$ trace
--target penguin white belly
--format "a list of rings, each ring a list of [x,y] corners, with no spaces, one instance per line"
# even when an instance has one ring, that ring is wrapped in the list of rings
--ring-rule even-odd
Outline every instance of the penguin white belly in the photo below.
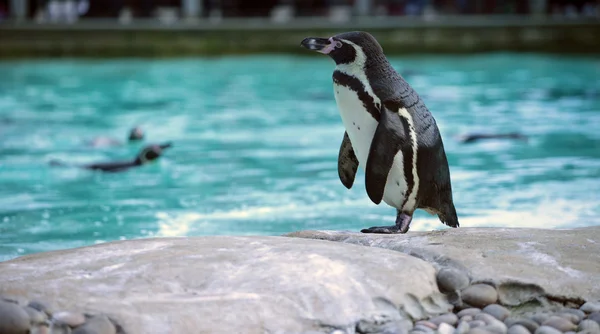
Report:
[[[345,86],[334,84],[334,94],[341,117],[342,121],[353,147],[361,168],[365,168],[372,140],[376,130],[378,123],[365,108],[355,91],[351,90]],[[407,192],[407,183],[404,175],[403,162],[403,155],[400,150],[394,158],[394,162],[388,176],[384,190],[383,201],[389,205],[400,210]]]

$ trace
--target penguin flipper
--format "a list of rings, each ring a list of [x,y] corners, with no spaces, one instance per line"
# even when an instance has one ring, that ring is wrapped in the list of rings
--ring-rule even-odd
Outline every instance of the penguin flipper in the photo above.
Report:
[[[379,123],[372,140],[367,161],[365,168],[365,176],[366,190],[369,197],[376,205],[382,201],[389,172],[393,164],[396,153],[406,147],[410,147],[409,137],[403,121],[399,115],[391,111],[384,105],[382,104]]]
[[[338,161],[338,174],[340,179],[342,183],[347,189],[351,189],[353,185],[358,167],[359,163],[349,138],[347,132],[344,132],[344,136],[339,150]]]

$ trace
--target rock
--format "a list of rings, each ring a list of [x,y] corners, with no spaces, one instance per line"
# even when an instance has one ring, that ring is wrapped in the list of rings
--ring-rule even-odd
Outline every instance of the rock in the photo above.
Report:
[[[469,322],[473,320],[474,320],[474,316],[470,315],[466,315],[462,317],[461,317],[459,321],[460,322]]]
[[[437,333],[442,334],[454,334],[455,330],[456,329],[452,326],[444,322],[442,322],[439,326],[437,332]]]
[[[471,329],[475,328],[482,327],[486,326],[486,323],[484,321],[480,320],[473,320],[468,323]]]
[[[453,325],[457,324],[458,320],[458,316],[452,313],[448,313],[430,319],[429,321],[434,324],[438,326],[442,323],[447,323],[445,324]]]
[[[541,325],[552,316],[549,314],[543,313],[539,313],[532,316],[531,319],[535,321],[539,324]]]
[[[525,327],[521,325],[517,324],[515,325],[514,325],[509,328],[508,329],[507,334],[531,334],[531,332]]]
[[[578,331],[583,331],[588,330],[596,332],[600,332],[600,324],[599,324],[595,321],[587,319],[582,321],[581,321],[578,326]]]
[[[487,330],[482,327],[477,327],[475,328],[471,328],[468,332],[468,334],[496,334]]]
[[[421,320],[416,322],[415,325],[422,325],[430,328],[434,330],[438,328],[437,324],[433,323],[429,321]]]
[[[572,323],[577,324],[581,320],[578,316],[578,315],[571,313],[561,312],[563,313],[557,313],[554,315],[565,319],[571,322]]]
[[[435,331],[435,330],[423,325],[415,325],[413,329],[412,328],[412,332],[430,333],[434,333]]]
[[[482,307],[495,303],[498,299],[498,294],[495,288],[489,285],[485,284],[475,284],[468,287],[462,291],[462,300],[468,304],[473,306]]]
[[[50,329],[50,333],[53,334],[71,334],[72,332],[71,328],[67,325],[66,324],[52,323]]]
[[[490,324],[498,320],[491,315],[486,313],[481,312],[483,313],[476,314],[474,317],[475,320],[481,320],[485,322],[486,324]]]
[[[86,322],[86,318],[82,313],[63,311],[54,314],[52,320],[54,323],[67,325],[71,327],[75,327],[80,326]]]
[[[86,247],[27,255],[0,263],[0,294],[10,290],[26,291],[26,297],[50,301],[61,309],[110,315],[128,334],[155,333],[298,333],[331,331],[335,328],[351,328],[361,321],[384,317],[385,323],[404,324],[403,313],[424,320],[453,310],[450,304],[444,305],[436,281],[436,270],[433,265],[421,259],[397,251],[317,240],[272,236],[212,236],[188,238],[151,238],[109,242]]]
[[[578,327],[570,321],[562,317],[556,316],[552,316],[542,323],[542,327],[547,326],[555,328],[562,332],[572,331],[576,329]]]
[[[600,312],[596,312],[589,314],[587,317],[587,319],[595,321],[600,324]]]
[[[11,302],[4,301],[0,301],[0,333],[5,334],[22,334],[27,333],[30,329],[30,321],[28,313],[19,305]]]
[[[82,325],[78,327],[73,330],[72,334],[116,334],[116,328],[108,318],[104,315],[97,315],[90,318]]]
[[[600,225],[582,228],[564,229],[501,228],[460,228],[426,232],[414,231],[400,238],[393,238],[386,235],[366,234],[342,231],[303,231],[286,234],[291,237],[318,239],[342,242],[395,250],[401,252],[413,254],[442,267],[447,266],[448,262],[459,262],[468,271],[472,281],[491,281],[497,287],[499,304],[506,306],[514,306],[531,301],[543,300],[547,295],[586,300],[600,300],[600,286],[597,279],[600,275],[600,242],[594,243],[588,240],[600,240]],[[585,248],[586,256],[581,256],[581,248],[571,246],[580,245]]]
[[[36,325],[45,323],[47,321],[47,317],[46,314],[39,311],[38,310],[28,306],[23,308],[27,313],[30,319],[31,326],[32,325]]]
[[[50,329],[48,326],[44,325],[38,325],[40,326],[33,327],[30,332],[29,334],[50,334]]]
[[[586,313],[589,313],[600,312],[600,301],[596,302],[589,302],[589,301],[585,303],[580,307],[580,310]]]
[[[27,299],[26,299],[22,296],[11,294],[4,293],[0,293],[0,301],[3,301],[12,303],[17,304],[22,306],[27,304]]]
[[[460,319],[461,318],[467,315],[472,315],[472,316],[478,313],[482,312],[481,309],[477,308],[466,308],[468,309],[464,309],[458,312],[457,315]]]
[[[27,306],[28,306],[36,310],[44,313],[48,316],[51,317],[52,315],[52,311],[50,307],[45,303],[38,300],[33,300],[29,302]]]
[[[447,268],[443,268],[437,273],[436,277],[438,286],[441,292],[450,292],[459,291],[465,289],[469,284],[469,279],[467,274],[463,271],[456,268],[449,267]]]
[[[482,311],[493,316],[494,317],[499,320],[503,321],[510,316],[510,311],[504,307],[500,305],[496,304],[492,304],[487,306],[482,310]]]
[[[530,319],[524,318],[514,318],[508,317],[504,322],[507,327],[511,327],[515,325],[521,325],[528,329],[531,333],[533,333],[541,326],[535,321]]]
[[[581,321],[586,315],[584,312],[578,309],[571,308],[567,308],[562,310],[558,313],[563,314],[567,313],[569,314],[573,314],[577,316],[578,317],[578,321],[577,322]]]
[[[484,327],[485,330],[495,333],[501,334],[505,334],[507,331],[507,326],[501,321],[493,317],[492,315],[485,313],[481,313],[477,314],[473,317],[477,320],[483,321],[486,325]]]
[[[553,327],[547,326],[541,326],[533,333],[536,334],[562,334],[562,332],[557,329]]]
[[[460,321],[456,329],[456,334],[465,334],[470,331],[470,327],[467,321]]]

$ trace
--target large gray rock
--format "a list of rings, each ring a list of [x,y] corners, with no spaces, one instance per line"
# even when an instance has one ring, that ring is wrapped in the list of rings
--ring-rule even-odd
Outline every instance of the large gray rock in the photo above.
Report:
[[[329,333],[338,328],[348,332],[401,333],[411,326],[406,320],[449,312],[450,306],[437,289],[434,266],[424,261],[395,251],[315,240],[280,237],[199,237],[152,239],[114,242],[76,249],[35,254],[0,263],[0,294],[21,295],[28,298],[52,301],[54,309],[92,313],[103,313],[120,323],[128,333]]]
[[[600,300],[600,227],[585,227],[587,228],[565,229],[462,228],[426,232],[410,232],[405,235],[382,235],[332,231],[302,231],[289,234],[286,236],[327,240],[394,250],[426,259],[437,267],[457,267],[469,270],[473,282],[481,281],[494,284],[498,289],[500,302],[505,305],[518,305],[541,296],[549,297],[549,301],[580,304],[582,300]]]

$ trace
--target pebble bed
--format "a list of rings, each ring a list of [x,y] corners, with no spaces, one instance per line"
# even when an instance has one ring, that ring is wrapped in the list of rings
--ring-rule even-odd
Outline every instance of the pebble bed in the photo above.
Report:
[[[28,301],[20,298],[15,298],[4,296],[0,296],[0,334],[124,334],[122,328],[106,315],[100,314],[90,314],[68,311],[55,311],[47,304],[43,302],[35,300]]]
[[[600,334],[600,301],[583,303],[579,308],[564,308],[553,311],[542,310],[538,312],[529,312],[525,315],[513,315],[511,311],[500,303],[498,292],[495,287],[489,284],[481,283],[470,284],[469,278],[465,272],[451,268],[445,268],[438,271],[436,279],[440,291],[448,295],[448,299],[454,306],[453,312],[436,316],[429,319],[415,322],[409,334],[437,333],[442,334],[559,334],[563,333],[572,334]]]

